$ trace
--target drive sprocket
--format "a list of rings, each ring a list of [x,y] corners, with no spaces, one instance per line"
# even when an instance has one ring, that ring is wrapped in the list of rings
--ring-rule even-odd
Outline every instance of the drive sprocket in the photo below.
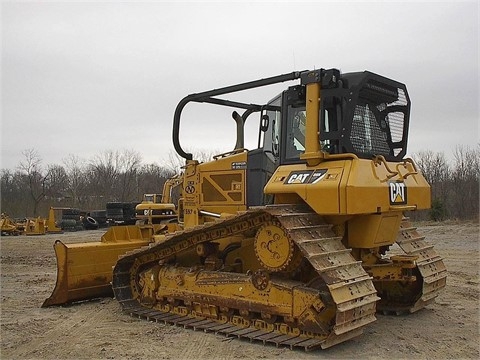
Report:
[[[257,231],[254,244],[255,253],[257,258],[265,269],[274,272],[285,270],[292,260],[294,253],[294,244],[280,224],[273,222],[268,222]]]

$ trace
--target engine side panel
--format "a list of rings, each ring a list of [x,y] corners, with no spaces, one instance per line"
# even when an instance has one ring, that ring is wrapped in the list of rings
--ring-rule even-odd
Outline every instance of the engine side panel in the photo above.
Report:
[[[425,209],[430,207],[430,188],[422,175],[418,174],[409,162],[397,164],[391,163],[377,163],[373,160],[357,159],[348,159],[323,162],[314,167],[309,167],[305,164],[288,165],[279,167],[265,188],[265,193],[279,195],[295,194],[304,201],[319,214],[326,215],[351,215],[380,213],[419,209]]]

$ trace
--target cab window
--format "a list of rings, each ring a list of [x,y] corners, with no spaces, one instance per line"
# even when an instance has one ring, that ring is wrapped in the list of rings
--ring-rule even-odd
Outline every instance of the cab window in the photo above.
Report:
[[[281,97],[279,96],[271,101],[270,101],[268,105],[279,110],[267,110],[266,113],[268,120],[268,128],[264,131],[260,131],[259,146],[263,141],[263,149],[269,157],[275,158],[279,156],[279,146],[281,118],[280,106],[281,102]]]
[[[285,154],[287,160],[292,160],[299,159],[300,154],[302,154],[305,150],[305,141],[306,119],[306,111],[304,106],[298,107],[289,106],[288,109],[286,129],[286,150]]]

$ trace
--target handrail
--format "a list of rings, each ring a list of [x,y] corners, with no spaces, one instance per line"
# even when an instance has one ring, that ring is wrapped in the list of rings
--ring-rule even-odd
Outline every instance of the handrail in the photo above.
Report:
[[[397,170],[399,170],[399,166],[403,165],[405,169],[406,167],[407,169],[407,164],[411,164],[412,168],[413,166],[414,171],[410,171],[402,175],[402,178],[405,179],[409,176],[412,175],[416,175],[418,174],[418,170],[415,163],[414,163],[413,159],[409,158],[405,158],[403,163],[397,165]]]
[[[234,149],[234,150],[223,153],[216,155],[213,156],[214,161],[215,160],[219,160],[217,159],[221,158],[225,157],[229,155],[233,155],[247,151],[248,151],[247,149],[243,148],[237,148],[239,149]]]
[[[399,173],[398,171],[394,171],[390,169],[386,160],[383,155],[375,155],[373,159],[373,162],[377,165],[383,164],[385,168],[389,174],[385,176],[388,178],[386,179],[390,179],[400,174]]]
[[[180,144],[179,137],[180,119],[183,108],[190,102],[206,102],[220,105],[241,107],[245,109],[258,109],[262,107],[260,105],[235,102],[213,98],[215,96],[226,94],[259,87],[270,85],[287,81],[295,80],[300,78],[302,73],[304,72],[297,72],[299,71],[280,75],[253,81],[225,87],[203,92],[188,95],[179,102],[175,110],[172,135],[174,148],[179,155],[187,160],[193,160],[193,155],[184,151]]]

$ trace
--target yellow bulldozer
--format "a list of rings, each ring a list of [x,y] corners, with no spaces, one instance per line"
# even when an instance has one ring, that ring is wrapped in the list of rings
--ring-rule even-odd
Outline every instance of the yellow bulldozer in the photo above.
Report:
[[[370,72],[342,73],[335,68],[290,73],[189,95],[180,101],[174,114],[173,141],[176,152],[185,159],[182,178],[182,193],[177,205],[175,225],[155,234],[142,225],[110,229],[100,242],[72,245],[56,244],[58,275],[56,290],[44,305],[57,304],[101,295],[108,291],[111,279],[114,295],[126,313],[148,319],[277,345],[309,349],[330,347],[359,335],[368,324],[375,321],[375,312],[398,313],[415,312],[432,302],[446,283],[446,270],[441,258],[404,216],[404,212],[430,208],[430,188],[412,160],[406,157],[410,109],[410,100],[404,84]],[[237,131],[235,148],[204,163],[197,162],[180,144],[180,124],[184,107],[191,102],[232,108]],[[264,105],[231,100],[232,93],[287,82],[296,82]],[[244,146],[244,124],[252,118],[258,118],[258,147],[248,150]]]
[[[0,223],[1,236],[6,235],[13,235],[15,236],[23,234],[25,231],[25,225],[24,223],[20,223],[13,220],[6,214],[1,212]]]

